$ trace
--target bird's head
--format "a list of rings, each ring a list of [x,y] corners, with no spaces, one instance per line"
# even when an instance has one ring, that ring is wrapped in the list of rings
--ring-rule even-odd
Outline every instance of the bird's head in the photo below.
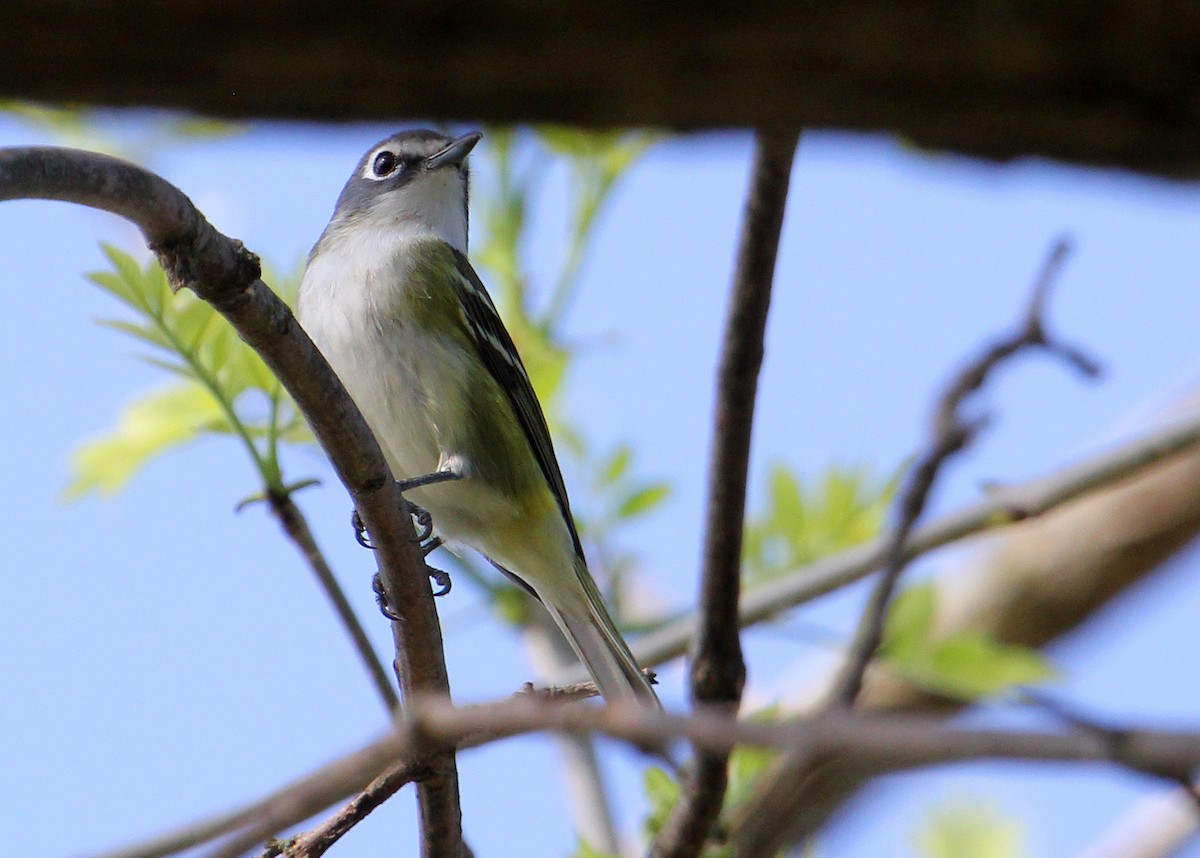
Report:
[[[343,189],[336,205],[330,228],[339,229],[362,225],[417,235],[434,235],[466,253],[468,228],[468,170],[466,158],[482,136],[478,131],[454,138],[429,130],[413,130],[398,133],[375,145],[362,158]]]

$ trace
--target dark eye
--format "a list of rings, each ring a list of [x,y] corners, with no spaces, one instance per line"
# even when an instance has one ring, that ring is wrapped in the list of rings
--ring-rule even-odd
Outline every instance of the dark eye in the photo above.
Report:
[[[396,169],[397,163],[396,155],[392,152],[385,150],[380,152],[375,156],[372,167],[374,175],[378,177],[385,177],[391,174]]]

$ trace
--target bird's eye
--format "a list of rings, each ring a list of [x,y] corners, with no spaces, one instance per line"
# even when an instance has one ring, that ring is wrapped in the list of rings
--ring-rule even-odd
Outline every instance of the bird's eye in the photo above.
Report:
[[[388,176],[395,171],[398,162],[395,153],[385,150],[380,152],[375,156],[372,167],[374,175],[381,178]]]

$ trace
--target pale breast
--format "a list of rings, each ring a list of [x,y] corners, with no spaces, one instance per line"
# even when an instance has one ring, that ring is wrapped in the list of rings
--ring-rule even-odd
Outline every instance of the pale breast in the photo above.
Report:
[[[471,462],[453,447],[453,424],[470,405],[465,383],[475,366],[460,340],[413,326],[403,302],[425,299],[411,292],[408,248],[391,236],[376,242],[344,241],[323,248],[310,263],[301,286],[298,314],[301,323],[342,381],[375,434],[395,476],[400,479],[432,473],[450,460],[468,472],[466,479],[413,491],[410,498],[430,511],[439,530],[450,540],[458,540],[491,554],[488,536],[498,525],[521,514],[509,499],[470,477]],[[383,244],[391,246],[391,255],[379,252]]]

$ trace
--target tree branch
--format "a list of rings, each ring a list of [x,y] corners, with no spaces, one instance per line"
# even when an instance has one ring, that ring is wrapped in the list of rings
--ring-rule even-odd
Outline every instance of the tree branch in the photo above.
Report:
[[[392,121],[396,117],[470,117],[491,123],[550,122],[601,127],[711,128],[804,126],[890,133],[913,145],[1002,160],[1031,155],[1194,178],[1200,171],[1200,109],[1188,88],[1200,50],[1200,29],[1189,4],[1177,0],[1049,5],[970,0],[948,3],[933,0],[725,4],[667,3],[631,5],[614,15],[610,3],[587,0],[545,8],[516,0],[460,0],[452,6],[410,3],[401,16],[384,0],[358,2],[356,15],[318,0],[294,0],[247,9],[212,0],[183,3],[140,0],[58,0],[50,16],[41,0],[0,2],[0,97],[78,104],[172,108],[219,116],[348,121]]]
[[[440,627],[415,533],[378,444],[341,383],[283,303],[261,282],[258,260],[241,245],[216,231],[177,188],[149,171],[120,160],[90,152],[44,147],[0,149],[0,200],[24,198],[75,202],[118,214],[138,225],[176,289],[187,287],[216,308],[277,375],[303,413],[355,503],[371,535],[382,579],[400,619],[393,623],[399,679],[405,693],[449,694]],[[423,855],[459,858],[461,818],[453,753],[446,751],[431,762],[436,776],[420,786]]]
[[[797,136],[757,133],[755,151],[717,381],[717,399],[704,546],[698,633],[691,672],[692,706],[736,713],[746,675],[740,642],[738,612],[746,486],[755,401],[776,260]],[[727,786],[728,753],[697,750],[694,768],[681,798],[662,827],[650,853],[657,858],[690,858],[699,854],[719,814]]]
[[[938,717],[900,714],[874,715],[840,712],[800,721],[780,722],[740,721],[710,709],[682,717],[655,711],[563,705],[543,698],[522,696],[489,704],[456,708],[443,699],[410,701],[394,732],[298,780],[255,804],[255,821],[211,855],[215,858],[231,858],[268,836],[266,832],[285,829],[361,789],[382,772],[399,780],[416,774],[405,761],[425,759],[429,749],[450,745],[465,749],[527,733],[550,731],[579,736],[599,733],[640,746],[660,746],[681,738],[712,753],[726,753],[739,744],[855,761],[858,765],[877,773],[976,759],[1110,763],[1174,781],[1200,766],[1200,731],[1174,731],[1128,728],[1119,732],[1119,742],[1090,730],[1012,732],[948,727]]]
[[[986,422],[985,417],[967,418],[960,412],[966,400],[981,389],[997,367],[1026,349],[1041,348],[1059,356],[1084,375],[1095,377],[1100,372],[1098,364],[1077,350],[1049,338],[1045,328],[1044,311],[1049,292],[1069,249],[1067,239],[1060,239],[1051,250],[1036,284],[1029,306],[1017,331],[993,344],[955,376],[938,401],[934,416],[930,446],[920,457],[910,472],[898,501],[898,521],[888,540],[885,567],[869,599],[844,672],[835,693],[835,704],[849,708],[857,699],[867,667],[882,642],[885,616],[899,578],[908,562],[903,547],[923,512],[932,488],[945,463],[971,443]]]
[[[337,841],[405,785],[430,774],[405,763],[399,763],[381,774],[347,804],[319,825],[290,840],[282,852],[289,858],[318,858],[326,853]]]
[[[1043,516],[1075,500],[1097,493],[1122,481],[1141,474],[1200,445],[1200,413],[1024,484],[989,488],[983,499],[915,529],[904,544],[904,556],[909,560],[955,542]],[[774,581],[760,585],[741,595],[739,622],[744,628],[775,618],[783,612],[859,580],[879,569],[886,560],[887,535],[871,542],[807,564]],[[632,647],[640,665],[656,666],[684,654],[698,627],[698,616],[693,614],[673,621],[640,637]],[[576,669],[555,677],[556,682],[576,681],[583,675]]]

